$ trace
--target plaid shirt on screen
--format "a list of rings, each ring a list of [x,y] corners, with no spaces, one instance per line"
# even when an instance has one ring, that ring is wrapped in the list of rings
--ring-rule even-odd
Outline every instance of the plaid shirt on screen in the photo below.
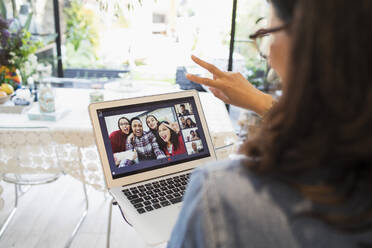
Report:
[[[130,140],[127,141],[126,150],[131,150],[135,149],[137,152],[139,161],[157,159],[164,158],[166,157],[156,141],[156,138],[154,134],[150,131],[146,133],[145,133],[140,137],[134,137],[134,141],[130,141]]]

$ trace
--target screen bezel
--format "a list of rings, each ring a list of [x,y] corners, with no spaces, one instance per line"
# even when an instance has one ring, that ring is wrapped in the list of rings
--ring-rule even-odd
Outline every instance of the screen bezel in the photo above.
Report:
[[[194,90],[180,92],[134,98],[95,103],[89,104],[89,112],[92,123],[97,146],[98,149],[107,187],[110,188],[128,185],[171,174],[192,169],[206,162],[216,160],[216,154],[215,154],[212,142],[199,97],[198,92]],[[98,115],[97,110],[116,107],[147,103],[165,100],[171,100],[186,97],[193,97],[196,105],[196,110],[199,116],[210,155],[206,157],[197,159],[179,164],[156,169],[144,172],[138,174],[130,175],[115,179],[112,178],[107,152],[105,147]]]

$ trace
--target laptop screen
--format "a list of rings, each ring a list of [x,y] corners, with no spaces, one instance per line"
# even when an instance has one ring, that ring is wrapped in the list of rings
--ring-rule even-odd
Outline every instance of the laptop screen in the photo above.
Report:
[[[115,179],[163,167],[170,166],[206,157],[210,156],[206,140],[193,96],[175,99],[118,107],[102,109],[97,110],[98,117],[110,167],[112,178]]]

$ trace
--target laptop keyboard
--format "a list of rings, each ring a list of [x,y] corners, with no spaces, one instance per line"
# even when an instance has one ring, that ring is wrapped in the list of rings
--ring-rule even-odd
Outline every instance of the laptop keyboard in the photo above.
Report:
[[[122,190],[122,191],[140,214],[164,207],[181,202],[189,179],[190,173],[179,175],[173,177],[149,183],[143,185],[137,186]]]

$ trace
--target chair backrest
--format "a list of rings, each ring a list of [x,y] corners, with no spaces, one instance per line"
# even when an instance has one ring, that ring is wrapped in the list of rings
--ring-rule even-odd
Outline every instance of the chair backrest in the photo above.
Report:
[[[37,173],[57,173],[62,171],[58,164],[56,153],[56,147],[49,129],[47,128],[15,128],[13,129],[0,129],[0,138],[1,142],[0,147],[0,173],[36,174]]]
[[[53,140],[57,146],[57,155],[59,163],[64,172],[84,183],[93,187],[98,190],[105,190],[105,185],[102,168],[94,137],[93,130],[74,128],[55,128],[51,131],[53,138]]]
[[[99,190],[104,190],[105,186],[102,169],[92,130],[72,128],[24,128],[0,129],[0,174],[10,173],[19,174],[42,174],[59,173],[63,172]]]

